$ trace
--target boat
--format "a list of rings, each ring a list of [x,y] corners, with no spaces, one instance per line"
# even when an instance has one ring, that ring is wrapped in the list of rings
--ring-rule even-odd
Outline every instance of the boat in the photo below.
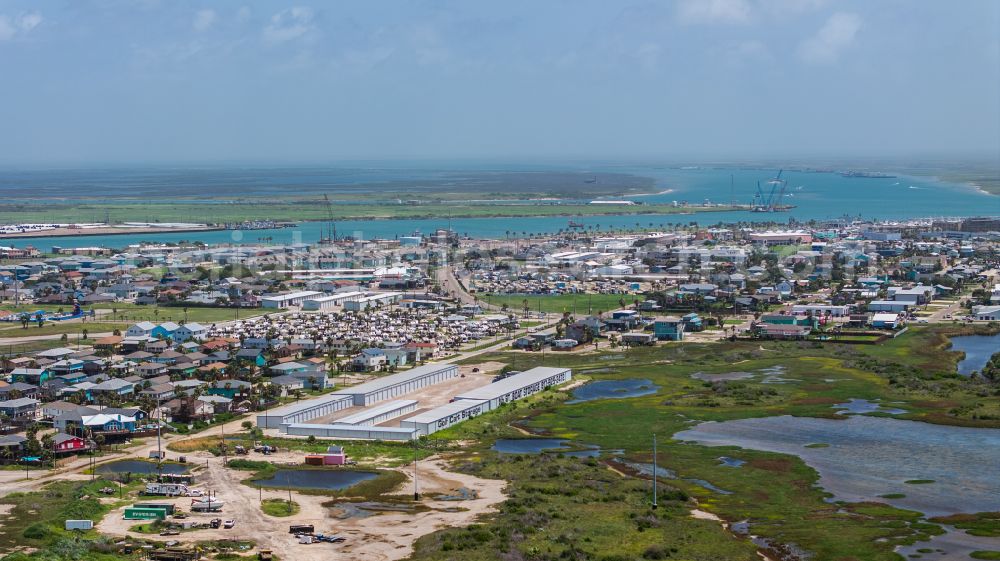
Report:
[[[898,176],[883,173],[881,172],[872,172],[849,170],[840,173],[841,177],[852,178],[895,178]]]
[[[224,505],[222,500],[213,499],[205,498],[192,499],[190,507],[192,511],[203,512],[214,512],[221,511]]]
[[[570,228],[583,228],[586,226],[582,223],[576,222],[577,221],[570,220],[568,226]]]

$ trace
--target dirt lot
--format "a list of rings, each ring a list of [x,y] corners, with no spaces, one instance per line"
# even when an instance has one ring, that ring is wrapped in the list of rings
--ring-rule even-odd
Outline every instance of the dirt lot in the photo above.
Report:
[[[426,512],[394,512],[344,520],[333,519],[330,508],[323,506],[329,497],[292,493],[292,499],[300,505],[300,513],[290,518],[275,518],[264,514],[259,507],[260,498],[288,498],[288,491],[261,491],[239,483],[248,473],[224,468],[221,459],[205,453],[195,455],[195,463],[207,461],[208,467],[200,473],[196,487],[204,490],[213,489],[225,504],[222,512],[209,514],[191,513],[189,519],[207,523],[211,518],[234,519],[237,525],[232,529],[201,529],[186,531],[179,536],[141,536],[160,541],[176,540],[185,541],[231,538],[245,538],[257,541],[258,547],[281,552],[281,557],[298,561],[324,561],[333,557],[346,560],[392,560],[406,558],[417,538],[441,528],[468,525],[481,515],[493,511],[503,499],[503,481],[482,479],[446,471],[444,461],[437,457],[420,462],[418,475],[421,494],[453,494],[464,488],[475,492],[475,498],[461,501],[440,501],[425,499],[420,503],[429,508]],[[348,540],[341,544],[300,544],[295,537],[287,533],[288,524],[314,524],[317,532],[342,535]],[[116,536],[139,535],[128,530],[143,521],[122,520],[123,508],[110,513],[96,527],[102,533]],[[412,492],[412,466],[403,471],[409,479],[395,492],[405,494]],[[188,513],[190,498],[174,498],[156,502],[172,502]],[[297,456],[292,455],[271,458],[279,463]]]

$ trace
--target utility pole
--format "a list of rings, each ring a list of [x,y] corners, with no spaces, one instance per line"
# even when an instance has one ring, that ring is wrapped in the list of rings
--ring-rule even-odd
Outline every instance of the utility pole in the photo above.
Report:
[[[162,480],[162,457],[161,436],[162,416],[161,401],[158,395],[157,400],[156,420],[157,418],[157,462],[158,480]]]
[[[418,453],[417,442],[418,441],[414,440],[414,500],[417,501],[420,499],[418,487],[418,474],[417,469]]]
[[[653,487],[652,508],[656,510],[658,506],[657,501],[657,459],[656,436],[654,432],[653,437],[653,468],[652,473],[653,483]]]

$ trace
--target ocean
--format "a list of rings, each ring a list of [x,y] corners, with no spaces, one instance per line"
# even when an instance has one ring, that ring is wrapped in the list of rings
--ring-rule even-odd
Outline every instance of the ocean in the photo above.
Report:
[[[586,191],[596,187],[580,179],[590,174],[617,187],[632,187],[646,193],[629,199],[652,203],[683,201],[691,203],[750,203],[759,181],[766,196],[769,192],[767,180],[777,175],[778,169],[604,164],[597,165],[395,164],[374,163],[340,167],[139,168],[71,170],[0,170],[0,190],[7,202],[61,202],[79,200],[80,192],[94,200],[188,200],[209,192],[213,198],[202,199],[209,217],[211,204],[226,204],[219,197],[275,196],[326,193],[335,201],[338,195],[366,196],[377,202],[386,191],[450,189],[489,192],[503,190],[518,192],[552,184],[566,201],[589,201]],[[781,203],[796,206],[789,212],[769,214],[742,212],[723,212],[686,215],[650,215],[520,218],[450,218],[338,221],[337,232],[361,238],[392,237],[447,227],[474,237],[503,237],[509,233],[548,233],[567,228],[569,220],[599,228],[664,227],[679,223],[715,224],[720,222],[810,220],[854,216],[872,219],[902,219],[922,217],[1000,215],[1000,197],[980,192],[974,186],[906,175],[888,178],[850,178],[834,172],[784,171],[788,189]],[[0,239],[0,244],[21,247],[29,245],[48,251],[53,244],[65,247],[94,246],[122,247],[142,241],[171,242],[196,239],[208,243],[256,243],[264,236],[276,243],[317,241],[326,225],[321,223],[303,223],[294,228],[260,231],[230,231]]]

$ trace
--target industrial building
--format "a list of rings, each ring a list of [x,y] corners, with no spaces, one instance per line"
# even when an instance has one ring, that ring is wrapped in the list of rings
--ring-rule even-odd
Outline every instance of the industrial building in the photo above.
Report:
[[[329,295],[325,295],[306,299],[302,301],[302,310],[307,311],[329,311],[334,310],[339,306],[343,306],[345,302],[357,300],[366,296],[366,293],[362,291],[352,291]]]
[[[349,408],[354,405],[354,397],[350,395],[338,394],[329,394],[312,399],[288,404],[269,411],[265,411],[257,415],[257,426],[261,428],[279,428],[284,424],[299,423],[334,413],[334,412]]]
[[[358,426],[366,426],[377,425],[398,417],[414,412],[417,407],[417,401],[413,400],[401,400],[388,402],[336,420],[336,424],[342,424]]]
[[[417,429],[421,435],[428,435],[477,416],[488,411],[488,402],[479,400],[460,399],[449,403],[420,413],[400,422],[400,426]]]
[[[420,435],[416,429],[407,427],[393,427],[359,426],[335,423],[333,424],[290,424],[283,427],[285,434],[299,436],[313,436],[327,438],[343,438],[373,440],[385,440],[406,441],[415,439]]]
[[[299,291],[286,294],[264,296],[260,298],[261,307],[272,309],[283,309],[288,307],[301,305],[305,300],[323,296],[323,292],[311,291]]]
[[[339,394],[352,396],[354,400],[353,405],[358,406],[366,406],[371,404],[407,394],[421,388],[438,383],[458,376],[458,366],[451,364],[429,364],[391,375],[382,377],[372,381],[339,391]]]
[[[456,396],[454,400],[473,400],[486,402],[487,410],[493,410],[508,402],[523,398],[543,390],[551,386],[560,384],[569,381],[573,375],[569,368],[541,367],[536,367],[519,374],[505,378],[499,381]]]

